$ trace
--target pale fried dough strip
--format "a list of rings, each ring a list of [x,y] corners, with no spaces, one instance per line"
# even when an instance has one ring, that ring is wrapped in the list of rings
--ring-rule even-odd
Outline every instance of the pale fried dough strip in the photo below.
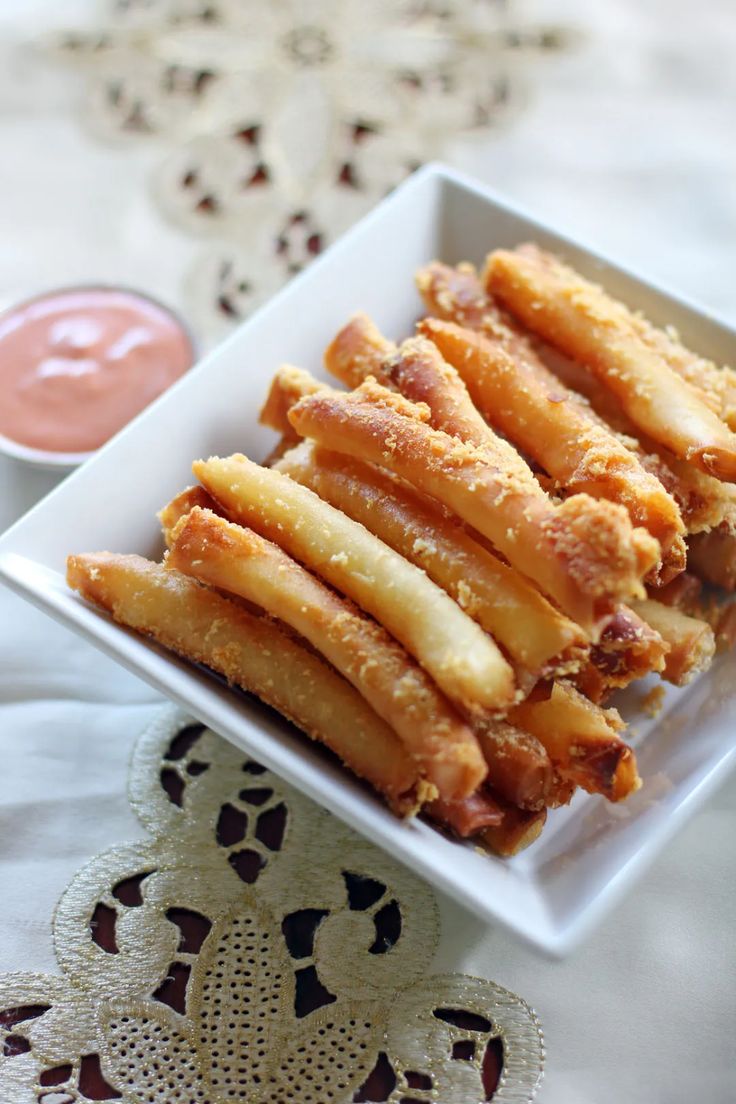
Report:
[[[465,385],[455,369],[445,362],[432,342],[420,337],[409,339],[397,347],[382,336],[371,319],[364,315],[356,315],[338,334],[329,348],[334,351],[325,359],[328,367],[334,362],[340,378],[357,388],[371,377],[387,388],[397,390],[413,404],[425,404],[428,411],[428,421],[431,426],[475,446],[487,446],[510,475],[524,485],[534,478],[526,463],[508,442],[497,436],[475,407]]]
[[[730,591],[736,590],[736,536],[728,527],[720,527],[708,533],[703,533],[692,537],[688,543],[688,567],[697,575],[706,581]]]
[[[216,513],[220,511],[217,504],[204,488],[199,485],[194,485],[183,490],[158,512],[157,516],[160,521],[167,547],[170,546],[172,532],[179,520],[191,510],[196,507],[211,510]]]
[[[553,763],[564,777],[571,779],[589,792],[602,794],[612,801],[622,800],[641,786],[634,753],[618,734],[625,727],[616,710],[603,710],[583,696],[569,682],[559,681],[553,685],[550,697],[543,701],[526,701],[516,706],[509,716],[511,720],[536,736],[546,748]]]
[[[392,384],[409,400],[416,403],[426,403],[430,412],[430,424],[434,427],[478,447],[486,446],[505,454],[509,471],[519,470],[526,479],[527,466],[509,444],[498,437],[476,408],[460,375],[443,357],[433,343],[422,337],[415,337],[402,343],[396,354],[385,363],[384,370]]]
[[[89,600],[111,613],[115,620],[149,636],[181,656],[212,668],[233,684],[261,698],[310,736],[331,748],[355,774],[366,779],[404,813],[416,808],[417,768],[391,729],[343,678],[264,618],[257,618],[225,598],[182,575],[136,556],[101,553],[68,557],[67,583]]]
[[[731,367],[719,367],[712,361],[708,360],[685,347],[672,327],[658,328],[640,313],[629,310],[625,305],[609,296],[609,307],[617,313],[623,324],[631,326],[644,343],[665,360],[668,366],[695,390],[699,396],[732,430],[736,428],[736,373]]]
[[[291,627],[312,644],[359,691],[377,713],[394,729],[424,777],[436,786],[440,797],[453,801],[473,794],[488,773],[477,739],[424,671],[382,627],[299,565],[277,545],[210,512],[196,508],[179,521],[173,533],[167,565],[212,586],[258,603],[269,613]]]
[[[464,381],[477,408],[528,455],[534,458],[565,491],[588,493],[594,497],[607,499],[625,506],[634,524],[644,526],[660,543],[664,554],[685,530],[676,501],[614,434],[604,427],[585,405],[531,356],[510,356],[502,342],[451,323],[429,319],[420,324],[420,331],[433,341],[444,359],[454,366]]]
[[[687,349],[673,332],[658,329],[638,315],[634,315],[634,324],[641,338],[662,356],[673,371],[702,394],[709,405],[732,430],[736,430],[736,371],[727,366],[721,367]]]
[[[309,373],[295,366],[285,364],[280,366],[272,379],[268,394],[259,415],[259,422],[279,432],[283,438],[294,442],[298,439],[298,435],[288,419],[288,411],[302,396],[314,393],[326,387]]]
[[[648,599],[631,603],[636,613],[662,636],[669,646],[663,673],[664,679],[679,686],[685,685],[709,666],[715,653],[715,638],[711,626],[705,621],[687,615],[677,608]]]
[[[240,455],[195,462],[194,473],[234,520],[261,533],[318,574],[378,620],[418,660],[451,699],[469,710],[503,709],[515,695],[513,672],[490,637],[420,570],[358,524],[279,471],[262,468]]]
[[[340,454],[317,448],[310,442],[304,442],[287,453],[275,467],[317,493],[321,497],[364,526],[406,558],[420,567],[505,648],[518,670],[526,672],[532,681],[550,674],[560,674],[577,669],[587,653],[586,633],[549,603],[530,583],[473,539],[464,528],[432,502],[371,465]]]
[[[329,372],[351,388],[359,386],[367,377],[372,376],[382,383],[389,384],[383,370],[384,361],[396,352],[396,346],[384,337],[369,317],[363,313],[356,313],[339,332],[327,348],[324,355],[324,364]]]
[[[689,460],[704,471],[726,481],[736,481],[736,436],[667,363],[660,353],[647,344],[617,305],[603,291],[536,246],[526,245],[514,251],[499,250],[489,256],[485,272],[486,287],[535,333],[588,367],[615,394],[634,423],[681,458]]]
[[[625,510],[612,503],[598,502],[585,495],[576,495],[558,506],[553,504],[521,460],[510,471],[504,450],[472,447],[426,425],[420,419],[427,409],[408,402],[369,380],[351,395],[323,392],[301,399],[288,415],[301,435],[314,438],[324,446],[388,468],[442,502],[494,544],[518,570],[533,580],[586,630],[594,630],[602,606],[608,613],[612,602],[641,591],[640,580],[658,558],[659,544],[642,529],[633,530]]]
[[[551,371],[570,388],[583,396],[597,416],[605,420],[628,446],[636,451],[642,465],[656,477],[677,502],[687,533],[692,534],[708,530],[726,521],[733,528],[736,524],[736,488],[701,471],[656,442],[633,423],[623,410],[615,395],[581,365],[557,352],[549,346],[543,344],[537,351]]]
[[[444,329],[426,320],[419,329],[428,334],[463,377],[479,410],[545,468],[563,489],[583,491],[622,503],[637,524],[642,524],[661,542],[663,559],[650,573],[648,582],[664,585],[684,568],[686,551],[682,535],[685,526],[684,507],[694,505],[690,491],[695,475],[719,487],[719,482],[682,464],[686,471],[681,480],[668,471],[668,483],[662,479],[663,460],[646,456],[635,439],[616,430],[575,390],[561,386],[560,379],[550,370],[527,335],[486,294],[472,266],[462,265],[454,268],[434,262],[417,272],[417,285],[430,312],[438,318],[483,334],[483,357],[468,357],[468,349],[455,349],[456,356],[438,340]],[[547,355],[557,361],[566,359],[547,346]],[[679,483],[684,484],[682,495],[676,495]]]

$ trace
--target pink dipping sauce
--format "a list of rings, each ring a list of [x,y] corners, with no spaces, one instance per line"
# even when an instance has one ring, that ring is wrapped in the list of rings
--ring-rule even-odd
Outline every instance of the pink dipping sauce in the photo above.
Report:
[[[0,433],[18,443],[46,451],[81,454],[95,450],[183,374],[193,363],[193,348],[185,329],[171,313],[146,297],[133,292],[102,288],[82,288],[56,292],[15,307],[0,317]]]

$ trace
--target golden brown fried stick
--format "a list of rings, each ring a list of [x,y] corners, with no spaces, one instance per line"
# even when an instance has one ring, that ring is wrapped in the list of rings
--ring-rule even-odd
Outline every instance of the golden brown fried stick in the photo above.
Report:
[[[396,346],[382,335],[370,318],[362,313],[356,313],[339,332],[327,348],[324,355],[324,364],[328,371],[351,388],[359,386],[367,377],[372,376],[384,384],[389,383],[383,371],[383,362],[396,352]]]
[[[614,689],[626,687],[633,681],[653,672],[660,672],[664,670],[668,646],[661,636],[629,607],[621,606],[604,629],[598,644],[591,649],[590,660],[572,680],[583,693],[594,702],[600,702]]]
[[[195,474],[232,519],[256,530],[320,575],[382,624],[418,660],[450,698],[470,711],[503,709],[515,694],[513,673],[492,639],[422,572],[357,523],[290,478],[277,471],[262,468],[246,458],[238,455],[224,459],[215,458],[194,463]]]
[[[650,574],[649,581],[662,586],[684,568],[686,555],[681,497],[675,494],[679,481],[668,470],[669,482],[663,484],[660,457],[647,457],[636,440],[612,428],[573,387],[566,388],[541,357],[528,336],[486,294],[472,266],[450,267],[434,262],[417,272],[417,285],[430,312],[442,320],[482,333],[487,371],[473,371],[466,362],[469,350],[443,347],[441,322],[436,328],[427,320],[419,328],[437,342],[440,351],[458,370],[468,387],[476,407],[552,474],[563,489],[584,491],[619,502],[628,508],[633,521],[646,527],[662,544],[662,560]],[[686,469],[685,488],[690,488],[694,481],[687,464],[682,465]],[[694,470],[692,474],[719,487],[719,482]],[[583,369],[579,369],[603,394],[610,395]],[[547,356],[570,364],[547,345]],[[685,496],[685,505],[692,506],[690,493]],[[446,336],[445,344],[457,344]],[[472,365],[480,358],[469,356]]]
[[[553,767],[546,749],[536,737],[507,722],[497,722],[490,725],[478,726],[477,733],[483,753],[489,766],[489,782],[500,797],[518,807],[531,810],[542,808],[549,804],[555,780]]]
[[[654,439],[706,472],[726,481],[736,481],[736,436],[650,345],[643,341],[629,320],[600,288],[590,283],[555,258],[529,244],[514,251],[499,250],[489,256],[485,272],[486,288],[531,329],[569,356],[585,364],[615,394],[631,420]]]
[[[425,403],[429,410],[429,424],[472,445],[482,447],[487,446],[495,451],[505,452],[510,471],[520,470],[526,478],[527,465],[508,444],[497,436],[476,408],[460,375],[442,356],[434,344],[421,336],[403,342],[395,355],[385,362],[384,371],[393,386],[413,403]]]
[[[389,389],[395,389],[415,404],[425,403],[428,409],[430,425],[473,445],[481,446],[485,444],[505,458],[510,472],[517,472],[522,479],[529,476],[528,467],[509,444],[498,437],[476,409],[465,385],[455,369],[445,362],[434,345],[422,337],[408,339],[398,347],[382,336],[371,319],[364,315],[356,315],[338,334],[330,347],[331,352],[325,360],[329,368],[333,363],[337,370],[333,373],[357,388],[370,376]]]
[[[700,356],[684,346],[672,327],[658,328],[638,312],[632,312],[618,301],[614,304],[621,315],[635,330],[644,343],[663,358],[671,369],[696,390],[704,402],[732,429],[736,429],[736,373],[729,367],[719,367],[714,363]]]
[[[281,434],[282,441],[288,442],[288,447],[292,447],[299,442],[300,438],[288,418],[288,412],[303,397],[322,391],[332,390],[329,386],[315,379],[309,372],[287,365],[278,369],[271,382],[268,395],[259,414],[259,423]]]
[[[413,811],[427,795],[428,787],[422,783],[417,797],[417,768],[394,733],[343,678],[264,618],[257,618],[225,598],[182,575],[137,556],[98,553],[68,557],[67,583],[87,599],[111,613],[115,620],[149,636],[181,656],[212,668],[233,684],[257,696],[303,730],[307,735],[331,748],[354,773],[367,780],[403,812]]]
[[[640,580],[659,558],[659,545],[646,531],[632,528],[627,513],[615,504],[595,501],[586,495],[573,496],[558,506],[552,503],[516,453],[517,464],[510,468],[505,449],[475,448],[430,427],[420,420],[425,408],[411,404],[369,380],[351,395],[322,392],[302,399],[288,414],[299,434],[316,439],[323,446],[386,467],[444,504],[493,543],[516,569],[532,579],[587,631],[593,631],[602,611],[610,612],[611,603],[641,590]]]
[[[424,812],[433,820],[437,821],[448,828],[461,838],[468,838],[476,835],[487,827],[500,827],[504,818],[504,811],[487,789],[483,788],[472,795],[460,801],[451,801],[436,799],[425,806]]]
[[[451,595],[461,607],[502,645],[519,671],[528,675],[527,681],[577,670],[587,653],[587,637],[581,628],[551,605],[530,583],[473,539],[464,528],[432,502],[373,466],[340,454],[317,448],[310,442],[303,442],[278,461],[276,468],[313,490],[322,498],[364,526],[406,558],[425,570],[431,579]]]
[[[292,627],[326,658],[361,693],[378,715],[393,728],[419,769],[445,800],[456,800],[471,795],[488,773],[477,739],[424,671],[382,627],[299,565],[277,545],[206,510],[195,508],[180,520],[174,530],[167,565],[212,586],[259,604],[272,616]]]
[[[703,587],[701,579],[688,571],[682,573],[665,587],[657,588],[651,588],[648,592],[648,597],[665,605],[674,606],[686,613],[695,613]]]
[[[634,524],[644,526],[659,542],[665,554],[685,529],[676,503],[660,482],[640,464],[638,458],[570,391],[532,356],[511,356],[502,341],[459,327],[455,323],[426,319],[418,328],[436,345],[442,357],[456,368],[469,390],[471,398],[482,414],[528,455],[532,457],[568,492],[583,492],[624,505]]]
[[[658,632],[669,646],[662,677],[678,686],[685,685],[709,666],[715,652],[715,638],[712,628],[707,622],[687,615],[675,607],[665,605],[648,599],[631,603],[632,607],[639,616]]]
[[[477,838],[490,850],[501,857],[509,858],[527,848],[539,838],[547,818],[547,810],[543,809],[535,812],[524,811],[509,805],[503,807],[503,820],[498,827],[489,826],[483,830]]]
[[[640,430],[625,413],[615,395],[581,365],[563,356],[546,344],[536,346],[537,354],[558,378],[587,401],[594,413],[608,424],[625,444],[637,453],[640,463],[658,479],[675,500],[679,508],[687,533],[691,534],[710,529],[730,519],[732,524],[736,516],[736,488],[702,472],[686,461],[680,459]]]
[[[288,419],[288,411],[302,396],[314,393],[325,387],[308,372],[292,365],[284,364],[277,371],[272,380],[268,394],[259,415],[260,424],[273,428],[289,441],[294,442],[298,441],[298,436]]]
[[[218,505],[210,495],[199,485],[194,485],[183,490],[158,512],[157,516],[160,522],[167,547],[170,546],[171,533],[180,519],[194,508],[198,507],[211,510],[216,513],[220,512]]]
[[[474,266],[464,263],[453,267],[438,261],[433,261],[418,270],[415,275],[416,286],[431,316],[456,323],[472,330],[481,330],[503,321],[500,310],[489,299]]]
[[[709,532],[696,535],[690,538],[688,545],[688,568],[698,576],[708,582],[731,592],[736,590],[736,536],[729,526],[722,526]]]
[[[570,683],[561,680],[554,683],[550,697],[541,701],[528,700],[516,706],[509,716],[512,721],[537,737],[547,750],[554,765],[563,777],[570,779],[589,792],[602,794],[614,802],[624,799],[641,786],[633,750],[618,735],[624,727],[619,714],[613,709],[603,710],[579,693]]]
[[[546,343],[532,343],[506,314],[487,296],[473,266],[461,265],[455,268],[434,262],[417,272],[417,284],[429,310],[435,316],[487,334],[514,358],[531,361],[551,384],[561,381],[578,397],[589,415],[614,433],[622,445],[635,452],[641,466],[659,481],[676,502],[687,532],[691,534],[710,529],[726,521],[733,527],[736,520],[736,489],[696,469],[686,461],[680,460],[633,425],[613,393],[581,365],[564,356]],[[663,577],[673,576],[682,562],[682,547],[679,540],[665,558]],[[718,381],[726,380],[729,395],[733,395],[732,382],[736,375],[728,369],[720,370],[711,367],[718,375]],[[670,360],[670,365],[682,375],[687,374]],[[668,355],[672,356],[672,343],[668,334]],[[643,323],[639,316],[633,316],[635,324]],[[680,355],[693,356],[680,348]]]

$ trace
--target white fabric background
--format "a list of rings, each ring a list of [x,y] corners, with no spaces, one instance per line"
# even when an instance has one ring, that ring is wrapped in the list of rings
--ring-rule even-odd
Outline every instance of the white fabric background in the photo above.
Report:
[[[504,133],[454,150],[454,160],[561,227],[736,320],[733,272],[736,236],[736,16],[732,0],[714,0],[696,7],[684,0],[537,0],[518,7],[531,17],[570,24],[585,34],[577,52],[539,65],[529,109]],[[483,974],[525,996],[542,1016],[548,1048],[548,1067],[540,1104],[684,1104],[694,1099],[720,1104],[736,1100],[734,930],[736,855],[736,785],[732,779],[667,849],[644,880],[577,953],[565,963],[547,962],[499,930],[489,930],[448,902],[442,902],[444,931],[438,967]],[[133,742],[158,699],[147,687],[7,592],[0,592],[0,970],[55,970],[49,929],[53,905],[78,867],[103,848],[141,834],[125,798],[127,762]],[[146,181],[158,152],[150,147],[110,148],[91,142],[74,117],[81,86],[17,45],[37,31],[87,18],[99,7],[91,0],[0,0],[0,307],[45,286],[98,278],[141,286],[173,303],[198,245],[163,223],[147,196]],[[0,460],[0,530],[50,487],[51,480]]]

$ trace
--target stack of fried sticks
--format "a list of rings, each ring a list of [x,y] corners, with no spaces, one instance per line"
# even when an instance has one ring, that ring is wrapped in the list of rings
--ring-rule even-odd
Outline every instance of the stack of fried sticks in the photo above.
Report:
[[[602,704],[613,691],[653,672],[681,686],[710,664],[718,640],[731,643],[734,610],[704,600],[703,582],[733,591],[736,581],[736,373],[708,363],[533,244],[491,253],[481,276],[469,265],[429,264],[416,277],[428,314],[400,346],[385,338],[366,315],[355,315],[325,350],[326,369],[352,390],[335,390],[297,367],[279,368],[260,416],[282,439],[264,467],[239,454],[194,463],[199,484],[180,493],[160,514],[168,550],[163,564],[105,552],[69,557],[68,583],[115,617],[263,699],[333,751],[404,816],[421,811],[462,837],[473,837],[500,855],[511,855],[537,838],[549,809],[568,802],[577,786],[619,802],[642,784],[620,715]]]

